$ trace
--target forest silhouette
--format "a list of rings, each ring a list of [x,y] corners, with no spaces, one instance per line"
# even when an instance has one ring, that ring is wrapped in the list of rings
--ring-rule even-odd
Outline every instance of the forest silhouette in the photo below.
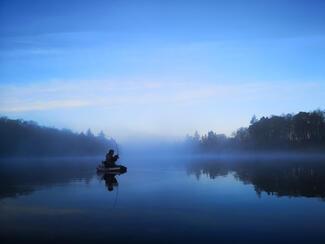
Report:
[[[311,112],[300,112],[296,114],[288,114],[279,116],[263,117],[258,119],[254,115],[248,128],[243,127],[234,132],[230,137],[210,131],[205,135],[200,136],[196,131],[195,136],[186,136],[186,144],[191,146],[193,150],[197,150],[201,152],[245,151],[289,150],[304,151],[324,151],[325,147],[325,112],[320,110],[316,110]],[[117,143],[112,139],[108,139],[102,131],[97,135],[93,134],[90,129],[85,133],[75,133],[66,129],[58,129],[41,126],[32,121],[16,120],[0,117],[0,156],[4,157],[17,156],[82,156],[101,155],[105,153],[108,148],[114,148]]]
[[[314,150],[321,151],[325,149],[325,112],[320,110],[316,110],[311,112],[300,112],[296,114],[289,114],[278,116],[264,117],[257,119],[255,115],[251,120],[249,127],[245,128],[244,127],[240,128],[230,137],[210,131],[205,135],[200,136],[196,131],[195,136],[187,136],[187,143],[203,151],[223,151],[236,149],[237,150],[250,150],[254,151],[273,150],[300,150],[298,151]]]
[[[96,137],[89,128],[86,133],[75,133],[69,130],[65,129],[60,130],[58,129],[40,126],[36,123],[32,121],[14,120],[3,117],[0,120],[0,156],[4,157],[17,156],[82,156],[101,155],[105,153],[109,147],[114,147],[117,143],[112,139],[108,139],[102,131]]]

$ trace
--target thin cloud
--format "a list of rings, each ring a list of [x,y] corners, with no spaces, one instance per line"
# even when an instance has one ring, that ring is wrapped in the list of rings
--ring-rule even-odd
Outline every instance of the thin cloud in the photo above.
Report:
[[[0,112],[4,113],[59,109],[69,109],[87,107],[102,107],[106,108],[113,107],[132,107],[136,105],[164,105],[169,106],[175,104],[190,104],[208,101],[222,104],[235,101],[247,101],[267,99],[287,100],[313,90],[324,89],[324,85],[316,82],[312,83],[304,83],[300,82],[295,84],[283,82],[271,83],[267,82],[239,84],[222,84],[189,82],[143,81],[110,81],[101,80],[97,81],[54,81],[46,83],[26,85],[22,84],[18,86],[4,85],[0,85]]]

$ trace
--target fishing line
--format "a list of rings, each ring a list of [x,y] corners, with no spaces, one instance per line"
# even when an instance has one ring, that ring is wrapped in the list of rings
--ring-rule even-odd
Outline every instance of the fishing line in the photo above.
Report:
[[[115,201],[113,207],[114,209],[116,206],[116,205],[118,197],[119,188],[120,187],[116,186],[116,190],[117,188],[115,196]]]
[[[117,142],[113,139],[113,140],[115,143],[117,154],[118,155],[119,155],[119,151]]]

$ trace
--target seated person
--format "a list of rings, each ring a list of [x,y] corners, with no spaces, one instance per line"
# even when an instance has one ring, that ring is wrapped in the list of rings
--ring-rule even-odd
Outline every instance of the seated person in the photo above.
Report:
[[[115,166],[115,162],[117,161],[119,157],[118,155],[114,155],[114,150],[111,149],[106,155],[106,161],[105,159],[104,164],[106,167],[110,167]]]

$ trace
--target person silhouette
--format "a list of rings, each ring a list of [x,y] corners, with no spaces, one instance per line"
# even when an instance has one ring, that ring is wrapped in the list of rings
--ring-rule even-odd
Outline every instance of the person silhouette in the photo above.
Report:
[[[114,155],[114,150],[110,149],[108,153],[107,152],[106,157],[104,163],[105,167],[112,167],[116,166],[115,162],[119,159],[119,156],[118,155]]]

